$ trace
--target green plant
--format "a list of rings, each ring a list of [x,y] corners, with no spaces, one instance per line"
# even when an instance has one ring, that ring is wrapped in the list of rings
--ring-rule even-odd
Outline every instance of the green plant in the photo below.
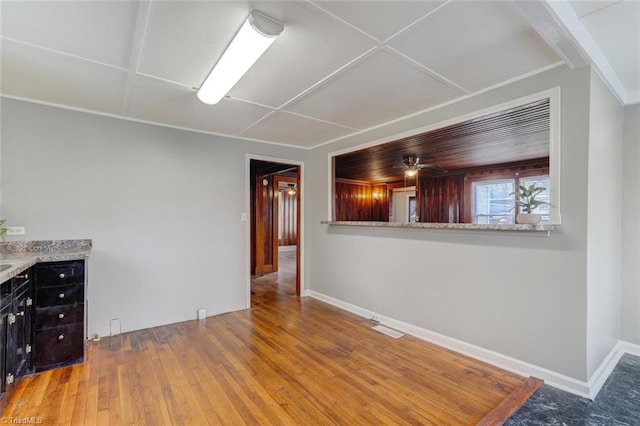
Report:
[[[546,188],[544,187],[535,186],[535,184],[532,184],[528,186],[521,185],[518,187],[518,191],[514,191],[509,195],[517,195],[516,206],[520,207],[523,213],[531,214],[538,206],[543,205],[550,205],[550,203],[536,199]]]
[[[0,237],[4,243],[6,237],[7,229],[4,225],[6,221],[5,219],[0,219]]]

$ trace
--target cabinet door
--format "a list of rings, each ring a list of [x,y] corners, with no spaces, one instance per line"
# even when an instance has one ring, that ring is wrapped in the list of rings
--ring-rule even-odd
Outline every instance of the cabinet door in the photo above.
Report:
[[[15,325],[15,352],[14,356],[15,372],[15,377],[20,377],[26,374],[30,368],[32,340],[31,336],[32,328],[32,319],[31,288],[27,285],[15,298]]]
[[[13,321],[12,304],[5,304],[0,311],[0,344],[2,347],[0,351],[0,373],[3,375],[0,377],[1,385],[0,383],[2,400],[0,404],[1,409],[5,408],[13,390],[14,374],[14,354]]]

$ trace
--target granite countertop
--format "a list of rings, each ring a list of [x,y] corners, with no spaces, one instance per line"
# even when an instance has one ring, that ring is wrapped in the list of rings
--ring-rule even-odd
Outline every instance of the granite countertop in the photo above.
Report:
[[[321,224],[336,226],[371,227],[384,228],[428,229],[461,230],[498,231],[523,232],[549,232],[554,229],[554,225],[549,225],[501,224],[492,224],[484,225],[480,224],[458,223],[425,223],[421,222],[415,223],[385,222],[359,221],[322,221]]]
[[[19,274],[37,263],[42,262],[74,260],[85,259],[89,256],[92,246],[92,241],[87,239],[81,240],[61,240],[6,242],[0,243],[0,265],[11,265],[10,268],[0,271],[0,283],[4,282]]]

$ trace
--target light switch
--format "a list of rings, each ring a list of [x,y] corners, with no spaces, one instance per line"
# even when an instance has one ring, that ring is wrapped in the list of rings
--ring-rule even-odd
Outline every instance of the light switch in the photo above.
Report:
[[[245,214],[244,212],[240,214],[240,219],[242,222],[246,222],[246,212]]]

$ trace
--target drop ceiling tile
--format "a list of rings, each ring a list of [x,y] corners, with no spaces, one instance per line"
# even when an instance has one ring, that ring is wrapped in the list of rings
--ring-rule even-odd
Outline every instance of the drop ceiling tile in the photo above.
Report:
[[[570,0],[569,3],[578,17],[582,17],[586,15],[590,14],[621,0]]]
[[[381,41],[385,40],[418,19],[441,5],[445,1],[314,1],[318,6],[358,28]]]
[[[640,91],[640,1],[621,1],[580,19],[607,58],[628,92]]]
[[[154,76],[192,86],[199,86],[248,15],[250,9],[246,2],[214,2],[158,1],[151,4],[141,53],[137,71]]]
[[[310,147],[348,134],[353,132],[353,130],[315,120],[284,112],[275,112],[275,113],[243,132],[240,136],[267,141],[284,144],[303,147]]]
[[[464,88],[472,92],[488,87],[555,63],[560,60],[553,51],[529,25],[512,3],[501,1],[483,1],[479,2],[451,2],[389,44],[394,48]]]
[[[381,50],[364,59],[286,108],[290,111],[355,128],[364,129],[448,101],[462,94],[443,84],[391,53]]]
[[[231,96],[274,107],[279,106],[373,46],[374,42],[357,31],[339,22],[313,7],[300,2],[255,2],[254,8],[284,23],[284,31],[268,50],[230,92]],[[194,86],[200,85],[248,15],[252,5],[246,2],[154,2],[151,7],[149,22],[143,45],[139,69],[143,73]]]
[[[198,101],[194,90],[188,87],[138,75],[135,81],[134,88],[129,108],[129,115],[138,119],[212,132],[235,135],[272,111],[271,109],[231,99],[225,98],[216,105],[209,106]]]
[[[128,67],[139,2],[121,1],[2,1],[1,35],[3,36],[124,68]]]
[[[280,106],[330,74],[375,46],[374,41],[304,2],[256,2],[256,8],[270,16],[283,22],[284,26],[283,32],[264,55],[247,73],[230,92],[232,96],[271,106]]]
[[[1,75],[0,88],[3,94],[11,95],[30,99],[115,114],[120,114],[124,89],[127,74],[123,70],[86,61],[80,59],[3,39],[1,44]]]

